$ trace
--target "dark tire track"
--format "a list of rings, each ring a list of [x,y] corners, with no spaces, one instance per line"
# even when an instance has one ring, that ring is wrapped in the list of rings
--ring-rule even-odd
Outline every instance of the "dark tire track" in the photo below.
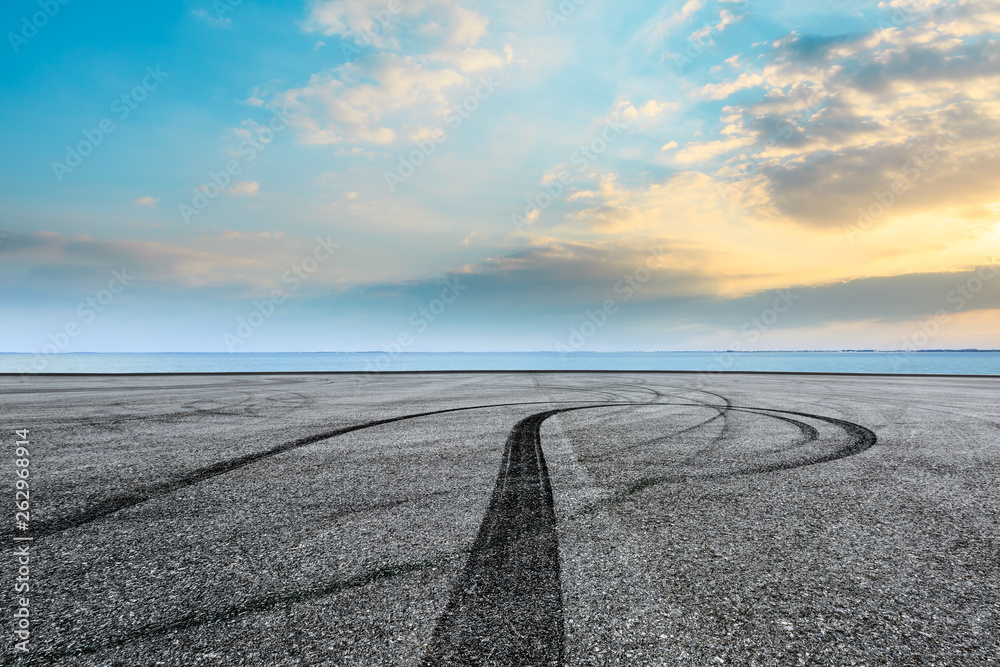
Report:
[[[545,419],[564,410],[551,410],[533,415],[517,423],[507,439],[502,462],[493,494],[464,570],[454,588],[451,600],[436,629],[424,666],[497,664],[508,665],[558,665],[562,663],[563,623],[558,540],[555,531],[554,503],[547,469],[540,441],[540,426]]]
[[[681,391],[670,394],[669,397],[681,399],[684,395],[692,392],[705,393],[724,401],[724,406],[714,405],[695,398],[685,399],[693,402],[689,407],[703,407],[717,411],[715,415],[688,427],[619,449],[612,453],[602,456],[587,456],[580,459],[589,462],[601,462],[606,461],[625,452],[633,451],[641,447],[661,444],[686,433],[692,432],[704,427],[720,419],[724,421],[719,434],[714,437],[711,442],[697,452],[691,454],[689,458],[693,459],[710,450],[719,442],[723,440],[729,428],[729,421],[728,412],[733,406],[729,398],[712,392],[675,385],[664,385]],[[667,402],[649,402],[649,406],[664,405],[684,405],[679,403]],[[656,391],[662,397],[667,397],[662,392]]]
[[[120,511],[134,507],[150,500],[234,471],[286,452],[351,432],[415,418],[472,410],[525,405],[552,404],[551,400],[522,403],[511,403],[461,407],[404,415],[361,423],[315,434],[284,443],[269,449],[223,461],[198,469],[188,474],[169,481],[134,490],[105,499],[79,512],[64,517],[45,520],[37,520],[32,523],[32,536],[36,539],[88,524]],[[7,538],[14,534],[8,529],[0,532],[0,536]]]
[[[772,453],[789,450],[815,441],[819,439],[820,435],[819,431],[813,426],[799,420],[772,414],[764,411],[749,409],[739,409],[739,411],[750,414],[757,414],[788,423],[796,427],[800,431],[801,435],[800,439],[785,447],[771,450],[763,450],[759,453]]]
[[[840,419],[795,411],[761,408],[767,412],[794,415],[826,422],[840,427],[852,436],[846,445],[834,451],[803,463],[793,463],[782,465],[777,464],[759,468],[753,471],[759,473],[790,469],[807,465],[814,465],[829,462],[861,453],[874,446],[877,442],[877,435],[868,428],[855,423]]]
[[[551,416],[576,410],[622,406],[616,403],[556,409],[534,414],[516,423],[507,440],[495,488],[466,566],[452,590],[451,599],[436,628],[423,667],[496,664],[503,665],[562,665],[564,649],[559,549],[552,492],[541,444],[540,425]],[[722,416],[729,409],[766,416],[797,426],[802,435],[793,448],[819,439],[819,431],[807,423],[771,412],[813,418],[843,427],[851,436],[849,445],[807,462],[783,462],[711,476],[726,477],[777,471],[834,460],[867,450],[878,440],[871,430],[843,420],[790,411],[734,407],[726,398],[726,407],[716,406]],[[649,479],[629,485],[633,493],[673,479]],[[633,403],[633,407],[665,404]]]
[[[393,564],[342,579],[320,582],[309,589],[271,592],[228,607],[196,611],[173,620],[152,624],[115,638],[110,636],[99,643],[33,654],[25,664],[58,664],[59,658],[93,654],[129,644],[270,611],[279,607],[311,601],[377,582],[433,568],[468,554],[466,567],[453,590],[452,599],[440,621],[424,665],[511,664],[561,664],[563,649],[559,556],[552,494],[540,441],[541,424],[551,416],[569,411],[628,405],[619,402],[568,407],[540,412],[521,420],[509,434],[496,486],[475,543],[470,547],[423,560]],[[668,483],[684,483],[696,477],[721,478],[771,472],[822,463],[864,452],[877,442],[876,434],[862,426],[835,418],[769,408],[737,407],[727,400],[725,407],[693,403],[634,403],[633,407],[678,406],[788,414],[824,421],[845,429],[851,440],[833,452],[814,459],[698,476],[685,475],[639,479],[607,498],[591,504],[563,520],[576,521],[623,502],[651,488]],[[490,613],[481,609],[483,602],[467,592],[465,582],[482,582],[492,577],[483,565],[506,563],[497,553],[507,554],[507,562],[531,564],[531,568],[513,569],[512,576],[541,585],[545,605],[522,597],[516,606],[529,615],[515,626],[502,617],[499,625],[470,625],[467,620]],[[379,420],[311,436],[282,446],[282,451],[344,433],[374,426],[424,416],[475,409],[538,404],[552,405],[556,400],[446,409]],[[508,596],[511,588],[535,595],[539,594],[514,579],[506,581],[494,576],[488,585]],[[540,659],[505,659],[491,648],[482,648],[507,633],[508,655],[539,655]],[[530,499],[526,506],[514,491],[527,486]],[[518,627],[536,627],[535,637],[516,634]],[[514,553],[516,547],[524,548],[529,554]]]

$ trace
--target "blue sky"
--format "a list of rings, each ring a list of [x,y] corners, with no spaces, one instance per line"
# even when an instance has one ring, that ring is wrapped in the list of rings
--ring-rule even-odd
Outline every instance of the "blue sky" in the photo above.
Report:
[[[502,6],[454,0],[130,3],[7,2],[0,11],[4,36],[0,86],[6,145],[0,153],[0,279],[4,282],[2,351],[255,351],[378,350],[395,344],[409,350],[614,350],[1000,347],[1000,281],[992,281],[1000,252],[1000,85],[1000,3],[975,0],[901,0],[839,3],[694,0],[667,3],[517,2]]]

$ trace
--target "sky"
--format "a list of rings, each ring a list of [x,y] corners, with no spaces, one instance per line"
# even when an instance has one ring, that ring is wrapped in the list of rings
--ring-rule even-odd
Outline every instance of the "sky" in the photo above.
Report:
[[[153,3],[14,0],[0,7],[0,104],[5,143],[0,153],[0,352],[520,351],[879,349],[1000,348],[1000,143],[1000,2],[985,0],[792,1],[728,0],[615,3],[599,0],[516,0],[506,4],[455,0],[199,0]]]

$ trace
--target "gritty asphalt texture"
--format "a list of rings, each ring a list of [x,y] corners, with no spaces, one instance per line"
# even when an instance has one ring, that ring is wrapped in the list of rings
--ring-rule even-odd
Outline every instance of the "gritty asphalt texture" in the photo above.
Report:
[[[380,375],[0,376],[10,515],[2,533],[7,637],[3,665],[773,665],[1000,665],[1000,378],[659,373],[455,373]],[[31,542],[30,653],[14,653],[14,537],[30,535]],[[30,429],[31,527],[25,534],[13,525],[15,429]]]

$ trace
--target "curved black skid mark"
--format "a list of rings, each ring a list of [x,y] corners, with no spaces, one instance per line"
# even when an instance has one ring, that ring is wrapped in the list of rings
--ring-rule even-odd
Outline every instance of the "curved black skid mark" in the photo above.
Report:
[[[497,664],[506,665],[561,665],[563,656],[563,627],[559,553],[553,497],[540,439],[541,424],[551,416],[571,411],[622,405],[617,403],[547,410],[518,421],[508,437],[494,491],[465,568],[452,589],[451,599],[435,630],[424,666]],[[796,447],[819,438],[819,431],[809,424],[771,412],[809,417],[840,426],[852,435],[851,443],[828,455],[798,463],[779,463],[719,476],[731,476],[773,471],[829,461],[863,451],[875,444],[875,434],[862,426],[841,420],[798,412],[735,407],[726,399],[726,409],[768,416],[796,426],[803,434]],[[654,485],[648,481],[641,488]]]
[[[629,407],[636,407],[670,405],[684,405],[688,407],[703,407],[714,410],[716,414],[697,423],[679,430],[617,449],[600,456],[596,455],[583,456],[579,460],[589,462],[604,462],[611,460],[625,452],[633,451],[641,447],[657,445],[682,435],[702,428],[720,419],[727,419],[727,413],[731,408],[727,406],[718,406],[701,403],[684,404],[668,403],[645,403]],[[709,447],[703,448],[700,453],[709,448],[722,438],[722,434],[715,437]]]
[[[799,440],[787,447],[777,451],[799,447],[817,440],[820,435],[818,430],[814,427],[802,421],[778,415],[770,414],[764,410],[744,409],[736,409],[750,414],[758,414],[788,423],[798,428],[802,436]]]
[[[552,401],[537,401],[460,407],[399,416],[362,423],[323,432],[281,444],[270,449],[223,461],[201,468],[179,478],[114,496],[89,507],[75,514],[55,519],[36,521],[32,523],[33,538],[44,537],[84,525],[120,511],[134,507],[150,500],[228,473],[280,454],[344,434],[369,428],[410,419],[462,411],[525,405],[552,404]],[[7,537],[13,534],[9,530],[0,532],[0,536]]]
[[[826,422],[840,427],[853,437],[846,445],[830,453],[802,463],[782,466],[773,466],[763,467],[754,471],[756,473],[774,471],[824,463],[840,459],[863,452],[877,444],[877,435],[868,428],[855,423],[840,419],[795,411],[761,408],[763,411],[804,417]]]
[[[123,636],[107,640],[103,643],[31,655],[29,664],[57,664],[49,661],[68,656],[92,654],[143,639],[158,637],[198,627],[208,623],[225,622],[250,614],[266,612],[280,606],[310,601],[383,580],[436,567],[467,554],[470,562],[479,551],[503,547],[503,542],[489,541],[480,543],[479,538],[474,546],[428,559],[387,566],[345,579],[335,580],[310,589],[287,592],[277,592],[252,598],[248,601],[219,610],[197,611],[171,621],[146,626]],[[781,413],[816,419],[842,427],[853,436],[848,444],[828,455],[792,464],[765,466],[710,477],[729,477],[771,472],[831,461],[863,452],[876,444],[877,436],[870,430],[852,422],[806,413],[765,408],[744,408],[733,406],[727,399],[725,409]],[[639,479],[609,498],[593,503],[569,516],[567,520],[577,520],[593,514],[603,508],[612,506],[648,489],[666,483],[680,483],[691,480],[693,476],[680,476]],[[540,480],[544,478],[548,499],[552,497],[540,444],[540,428],[543,421],[552,415],[567,411],[619,406],[624,404],[612,403],[572,407],[538,413],[520,421],[507,440],[509,444],[520,426],[522,436],[526,433],[538,442],[536,455]],[[504,526],[501,534],[491,527],[488,532],[499,540],[502,533],[512,540],[519,540],[537,533],[550,533],[554,539],[555,515],[550,519],[516,527]],[[461,661],[446,662],[441,655],[449,646],[438,644],[438,637],[455,636],[453,632],[436,631],[433,647],[424,665],[469,664]],[[378,424],[445,412],[525,404],[516,403],[499,405],[459,408],[394,418],[348,428],[355,430]],[[545,654],[562,656],[561,616],[560,612],[558,646],[546,649]],[[510,464],[505,447],[505,457],[494,493],[494,499]],[[450,603],[438,627],[453,623],[445,618],[452,609],[460,607]],[[477,631],[493,637],[494,628],[480,627]],[[708,406],[683,403],[659,403],[658,405]],[[463,594],[457,585],[452,594],[453,600]],[[490,514],[489,509],[480,530],[481,535],[486,524]],[[558,548],[556,544],[555,565],[558,574]],[[523,457],[523,439],[518,447]],[[649,403],[639,403],[635,406],[649,406]],[[556,635],[550,629],[545,636]],[[544,501],[546,492],[540,491]],[[464,571],[459,581],[464,581]]]

